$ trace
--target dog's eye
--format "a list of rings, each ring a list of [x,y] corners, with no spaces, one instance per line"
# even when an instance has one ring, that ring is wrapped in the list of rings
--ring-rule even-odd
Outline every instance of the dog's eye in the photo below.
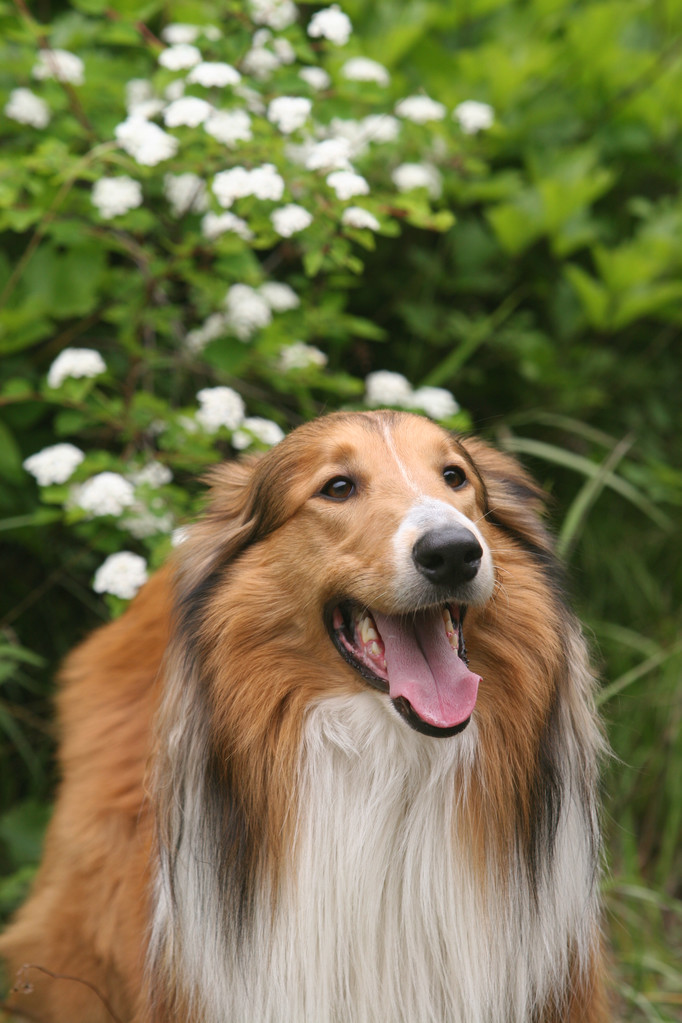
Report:
[[[467,478],[463,470],[455,466],[448,466],[443,471],[443,477],[447,485],[452,489],[459,489],[467,482]]]
[[[319,491],[320,495],[337,500],[344,500],[355,494],[355,483],[349,478],[342,476],[336,476],[329,480]]]

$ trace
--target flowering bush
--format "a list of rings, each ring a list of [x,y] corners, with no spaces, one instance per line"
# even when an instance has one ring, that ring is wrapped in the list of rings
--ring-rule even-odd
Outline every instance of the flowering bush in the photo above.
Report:
[[[288,0],[246,0],[232,5],[223,18],[166,23],[157,36],[153,3],[149,26],[91,0],[82,0],[74,11],[40,31],[28,14],[11,20],[14,86],[4,102],[8,143],[15,155],[0,212],[0,228],[17,239],[18,260],[3,282],[0,345],[16,354],[42,342],[45,377],[31,381],[20,375],[5,382],[10,401],[30,402],[59,441],[27,453],[22,465],[41,487],[41,496],[104,561],[94,578],[95,592],[110,594],[116,610],[164,555],[179,524],[194,513],[193,498],[177,484],[222,456],[277,443],[286,427],[326,407],[389,405],[415,409],[453,426],[466,426],[467,418],[448,389],[415,386],[397,372],[372,372],[366,380],[344,369],[343,348],[362,339],[381,340],[374,322],[345,312],[347,296],[364,274],[363,253],[373,250],[376,236],[396,239],[405,224],[421,231],[442,231],[454,221],[446,205],[434,206],[446,193],[454,162],[469,160],[465,135],[492,127],[493,110],[482,102],[467,117],[422,93],[405,95],[385,65],[357,51],[350,17],[335,3],[307,16]]]

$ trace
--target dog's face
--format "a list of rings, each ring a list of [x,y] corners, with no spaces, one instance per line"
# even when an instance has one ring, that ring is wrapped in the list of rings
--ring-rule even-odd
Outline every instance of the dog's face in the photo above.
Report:
[[[482,607],[491,599],[495,585],[495,567],[487,535],[485,486],[474,460],[457,439],[424,418],[403,414],[333,415],[297,430],[255,464],[242,480],[243,507],[240,531],[247,536],[226,567],[212,597],[205,644],[218,671],[218,658],[258,660],[263,677],[272,676],[275,666],[296,665],[301,686],[314,677],[314,695],[329,692],[369,686],[386,695],[400,715],[416,730],[443,738],[464,729],[477,701],[479,676],[469,669],[465,644],[467,609]],[[230,487],[229,467],[225,482],[217,481],[211,529],[220,524],[222,491]],[[240,636],[238,652],[228,636]]]

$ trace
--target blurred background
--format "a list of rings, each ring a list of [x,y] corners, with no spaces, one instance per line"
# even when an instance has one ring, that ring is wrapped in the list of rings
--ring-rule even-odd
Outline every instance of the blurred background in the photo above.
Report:
[[[274,444],[283,431],[324,410],[389,404],[418,410],[457,430],[474,431],[523,460],[548,491],[550,517],[601,681],[599,701],[613,755],[604,768],[607,933],[614,965],[614,993],[621,1020],[682,1021],[682,178],[682,0],[460,0],[348,0],[332,8],[280,0],[16,1],[0,3],[0,909],[4,919],[23,899],[35,870],[55,782],[52,701],[58,662],[90,629],[121,611],[146,574],[163,560],[201,504],[200,473],[211,461]]]

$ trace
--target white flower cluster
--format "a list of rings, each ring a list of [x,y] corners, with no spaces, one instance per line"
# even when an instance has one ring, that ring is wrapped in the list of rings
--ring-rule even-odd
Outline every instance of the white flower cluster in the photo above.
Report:
[[[163,119],[167,127],[196,127],[207,121],[214,111],[213,106],[208,102],[198,97],[190,96],[183,96],[170,103],[163,112]]]
[[[244,219],[237,216],[229,210],[221,214],[216,214],[212,212],[207,213],[200,223],[203,236],[212,241],[225,233],[230,232],[235,234],[247,241],[253,239],[253,233]]]
[[[265,25],[277,31],[285,29],[295,22],[297,18],[297,9],[292,0],[249,0],[249,9],[252,20],[257,24]]]
[[[205,388],[198,392],[197,397],[201,406],[196,414],[196,419],[206,432],[215,433],[220,427],[224,426],[231,430],[237,429],[244,419],[245,407],[241,396],[231,388],[224,386],[220,386],[212,388]]]
[[[311,18],[307,28],[308,35],[312,38],[324,38],[339,46],[345,45],[348,41],[352,32],[352,23],[346,14],[342,12],[337,3],[316,12]]]
[[[115,130],[115,135],[124,150],[140,164],[147,166],[153,166],[175,155],[179,144],[177,139],[165,132],[157,125],[138,115],[132,115],[118,125]]]
[[[251,49],[242,60],[241,65],[242,69],[245,73],[263,81],[269,78],[271,74],[281,66],[293,63],[297,57],[291,43],[284,37],[272,38],[270,31],[264,28],[256,32],[253,38],[253,45]]]
[[[152,460],[141,468],[130,473],[129,478],[134,485],[147,485],[157,488],[171,482],[173,478],[171,470],[163,463],[156,460]]]
[[[268,446],[274,446],[283,439],[284,433],[277,423],[261,417],[246,417],[239,428],[234,432],[231,438],[232,446],[238,450],[243,450],[250,446],[255,439]]]
[[[395,110],[398,115],[419,124],[423,124],[430,121],[444,119],[446,112],[445,106],[425,95],[414,95],[401,100],[396,106]]]
[[[224,62],[202,62],[193,67],[186,79],[189,84],[198,84],[206,88],[223,88],[227,86],[236,86],[241,80],[241,75],[235,68]]]
[[[46,448],[30,456],[23,462],[23,466],[37,481],[40,486],[45,486],[64,483],[70,478],[77,467],[84,459],[84,453],[74,445],[69,443],[61,443]]]
[[[459,412],[459,406],[451,393],[443,388],[425,386],[414,391],[409,381],[401,374],[382,370],[369,374],[365,381],[366,390],[365,403],[371,407],[384,406],[396,406],[408,409],[419,409],[434,419],[441,420],[449,417]]]
[[[250,141],[252,137],[251,118],[246,111],[239,109],[232,110],[214,110],[204,123],[204,130],[218,141],[232,148],[240,141]]]
[[[354,171],[346,170],[341,170],[331,173],[326,179],[327,183],[335,192],[338,199],[346,200],[358,195],[364,195],[369,193],[369,185],[365,178]]]
[[[7,117],[21,124],[27,124],[38,129],[46,128],[50,120],[50,112],[47,103],[27,88],[18,88],[11,91],[9,98],[4,108],[5,113]]]
[[[271,214],[271,219],[276,233],[282,237],[287,238],[307,228],[312,223],[313,219],[312,215],[304,208],[299,205],[291,203],[277,209]]]
[[[400,192],[405,192],[424,187],[432,198],[439,198],[442,192],[442,179],[440,173],[436,167],[429,163],[404,163],[395,168],[392,173],[392,180]]]
[[[225,303],[227,312],[211,314],[201,327],[191,331],[186,335],[185,344],[188,349],[195,353],[201,352],[209,342],[227,334],[233,334],[243,341],[249,341],[257,331],[271,322],[272,312],[281,313],[297,308],[300,304],[300,299],[290,286],[282,282],[270,281],[255,289],[243,284],[232,285],[226,296]]]
[[[143,199],[141,184],[128,176],[123,175],[116,177],[102,177],[95,182],[90,199],[104,219],[112,219],[142,205]]]
[[[74,491],[72,496],[77,506],[88,512],[93,516],[100,516],[109,515],[118,516],[127,508],[131,507],[135,501],[135,497],[133,484],[120,474],[108,470],[92,477]]]
[[[208,201],[206,186],[202,179],[197,175],[191,172],[187,172],[183,174],[177,175],[166,174],[164,178],[164,194],[170,203],[173,216],[180,217],[189,212],[203,212],[207,209]]]
[[[341,219],[342,224],[349,227],[357,229],[368,229],[374,231],[379,230],[380,226],[379,221],[368,211],[363,208],[356,206],[352,206],[346,208],[343,212]]]
[[[490,105],[474,100],[468,100],[459,104],[453,112],[453,116],[459,123],[462,130],[465,134],[474,134],[491,127],[494,121],[494,110]]]
[[[250,340],[254,334],[271,322],[272,312],[267,300],[259,292],[245,284],[235,284],[230,287],[225,298],[226,315],[225,320],[226,328],[241,341],[245,342]]]
[[[355,57],[347,61],[341,68],[341,74],[348,80],[364,82],[373,82],[382,86],[387,86],[390,81],[390,76],[388,71],[382,64],[369,58],[363,57]]]
[[[296,370],[303,370],[314,367],[323,368],[327,363],[327,356],[316,347],[298,341],[281,348],[277,367],[284,373]]]
[[[265,164],[250,170],[239,166],[218,173],[214,176],[212,187],[219,204],[225,208],[229,208],[235,199],[252,195],[260,199],[277,201],[281,198],[284,191],[284,181],[272,164]]]
[[[328,73],[322,68],[312,66],[302,68],[299,72],[299,77],[304,81],[312,88],[317,91],[329,88],[331,84],[331,79]]]
[[[147,580],[147,567],[144,558],[132,552],[123,551],[111,555],[107,558],[96,572],[93,584],[94,591],[98,593],[108,593],[123,599],[132,599]]]
[[[190,43],[184,42],[180,42],[171,45],[160,53],[158,60],[160,65],[168,70],[175,71],[190,69],[202,62],[202,56],[200,50]]]
[[[48,386],[55,389],[61,386],[66,378],[92,378],[106,372],[106,365],[100,353],[95,350],[80,348],[66,348],[58,355],[49,368],[47,378]]]
[[[267,113],[268,120],[277,126],[283,134],[290,134],[300,128],[306,121],[311,111],[312,103],[308,98],[289,96],[279,96],[270,102]]]
[[[84,64],[81,58],[71,52],[60,49],[42,49],[32,71],[33,76],[40,80],[55,78],[59,81],[81,86],[84,81]]]

